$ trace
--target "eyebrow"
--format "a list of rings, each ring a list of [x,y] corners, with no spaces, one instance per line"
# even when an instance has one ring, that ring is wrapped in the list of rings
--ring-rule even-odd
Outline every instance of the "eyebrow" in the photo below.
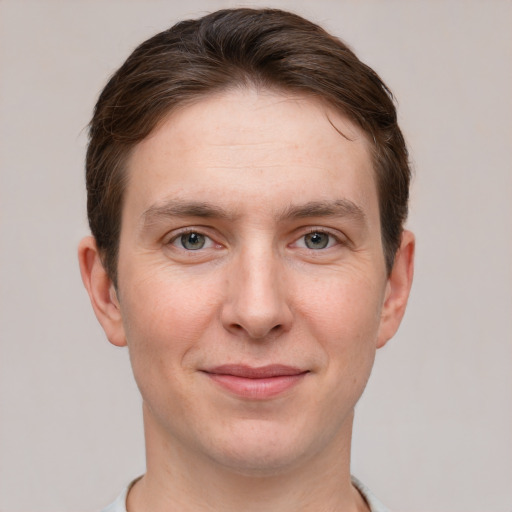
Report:
[[[310,202],[300,205],[291,205],[284,210],[278,217],[282,219],[316,217],[347,217],[359,222],[364,222],[366,219],[366,215],[361,207],[347,199],[339,199],[332,201],[328,200],[324,201],[316,201]]]
[[[189,217],[210,218],[234,221],[241,216],[236,213],[232,213],[221,207],[207,202],[187,201],[176,199],[160,204],[154,205],[145,210],[141,217],[142,225],[147,227],[159,221],[171,217]],[[347,217],[363,224],[367,218],[361,207],[346,198],[337,200],[313,201],[302,204],[288,206],[276,215],[277,220],[285,220],[315,217]]]
[[[207,202],[186,201],[178,200],[173,200],[160,204],[154,205],[145,210],[141,217],[143,225],[148,226],[162,219],[170,217],[189,217],[214,218],[230,220],[234,220],[237,216],[231,214],[222,208]]]

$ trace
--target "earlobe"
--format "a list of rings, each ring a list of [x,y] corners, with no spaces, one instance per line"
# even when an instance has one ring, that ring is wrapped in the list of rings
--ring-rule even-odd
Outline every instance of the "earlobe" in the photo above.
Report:
[[[415,238],[412,232],[404,231],[402,235],[401,244],[399,249],[396,254],[394,264],[391,272],[388,278],[383,306],[381,316],[379,335],[377,341],[377,348],[384,346],[387,342],[396,332],[404,315],[413,279],[414,265]]]
[[[115,288],[102,263],[94,238],[91,236],[85,238],[80,242],[78,250],[78,255],[81,274],[83,283],[89,295],[93,309],[98,320],[102,326],[110,342],[117,346],[125,346],[126,342],[120,306]]]

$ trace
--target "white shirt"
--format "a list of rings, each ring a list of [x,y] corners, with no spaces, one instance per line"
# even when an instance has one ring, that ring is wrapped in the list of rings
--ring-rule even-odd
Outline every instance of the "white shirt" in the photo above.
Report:
[[[364,498],[368,504],[371,512],[390,512],[371,492],[364,484],[354,477],[352,477],[352,482]],[[112,504],[102,510],[102,512],[127,512],[126,507],[126,500],[129,490],[136,480],[124,490]]]

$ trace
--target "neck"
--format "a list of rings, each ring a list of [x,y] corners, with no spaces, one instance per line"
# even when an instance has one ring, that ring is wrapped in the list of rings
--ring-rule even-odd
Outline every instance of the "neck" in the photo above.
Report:
[[[241,510],[248,512],[265,510],[269,512],[341,511],[356,512],[368,511],[367,504],[350,482],[350,443],[353,415],[347,421],[344,430],[327,449],[276,469],[252,471],[224,466],[185,447],[176,439],[169,440],[149,412],[144,409],[147,461],[147,474],[132,487],[128,497],[127,512],[179,512],[237,512]]]

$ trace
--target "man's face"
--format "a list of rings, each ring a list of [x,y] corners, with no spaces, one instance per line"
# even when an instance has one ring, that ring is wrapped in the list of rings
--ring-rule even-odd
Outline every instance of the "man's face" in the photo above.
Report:
[[[349,440],[353,409],[367,382],[377,346],[384,344],[396,328],[396,320],[390,327],[385,304],[390,288],[384,261],[375,178],[367,142],[361,131],[339,113],[312,99],[243,89],[209,97],[174,113],[134,150],[128,162],[128,181],[123,212],[118,267],[118,301],[122,322],[107,334],[115,344],[128,344],[135,377],[144,399],[147,434],[172,442],[190,456],[209,460],[244,473],[274,471],[345,449]]]

